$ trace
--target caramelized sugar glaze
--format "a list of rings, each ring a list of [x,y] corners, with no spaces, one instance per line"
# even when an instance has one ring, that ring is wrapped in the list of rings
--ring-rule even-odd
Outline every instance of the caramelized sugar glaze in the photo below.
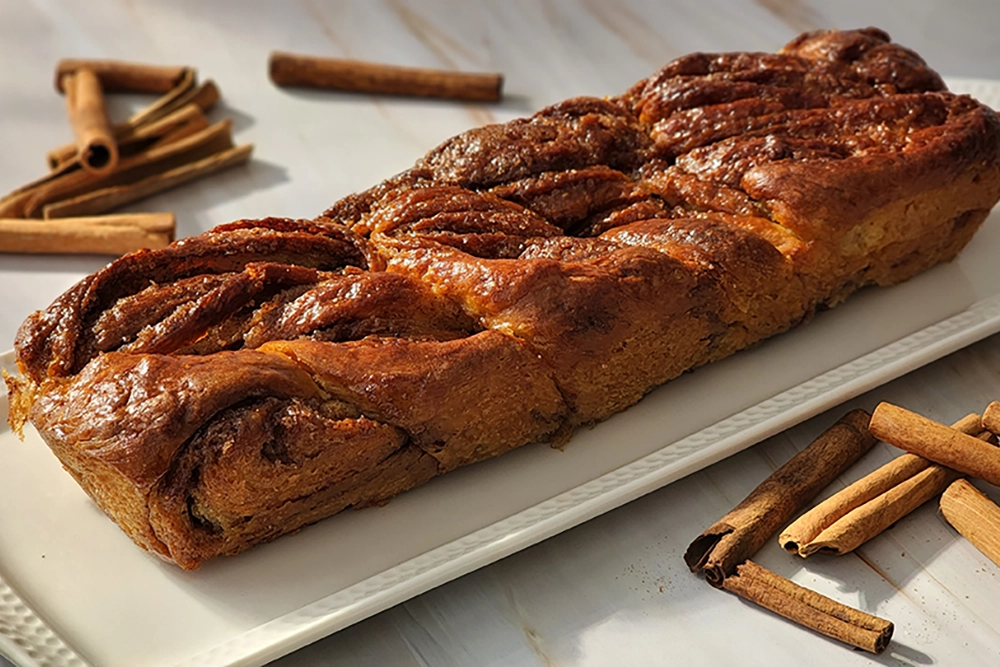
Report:
[[[924,61],[877,29],[803,34],[778,53],[695,54],[678,59],[618,97],[569,99],[523,119],[471,130],[447,141],[396,177],[338,202],[315,220],[262,219],[233,222],[161,250],[132,253],[87,278],[24,324],[15,343],[22,376],[11,380],[13,425],[30,418],[71,474],[138,544],[187,569],[289,532],[348,507],[376,504],[448,470],[533,442],[564,438],[575,426],[607,418],[673,377],[796,325],[864,285],[896,283],[960,252],[1000,196],[1000,123],[993,112],[968,97],[951,94]]]

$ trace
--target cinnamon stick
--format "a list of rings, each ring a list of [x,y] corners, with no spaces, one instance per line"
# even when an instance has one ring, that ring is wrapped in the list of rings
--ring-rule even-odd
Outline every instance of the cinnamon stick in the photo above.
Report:
[[[273,51],[270,57],[269,70],[271,81],[279,86],[303,87],[406,96],[429,97],[473,101],[499,101],[504,77],[497,73],[469,73],[396,66],[344,59],[324,58]]]
[[[711,584],[718,587],[737,565],[751,557],[771,536],[823,488],[873,446],[877,440],[867,431],[869,416],[864,410],[854,410],[847,414],[770,476],[730,512],[695,539],[684,554],[684,559],[692,571],[704,570],[706,579]]]
[[[722,584],[723,588],[797,623],[827,636],[864,650],[877,654],[886,650],[895,628],[891,622],[850,607],[794,583],[751,561],[747,561],[735,568],[735,574],[725,578]]]
[[[983,416],[983,425],[986,429],[999,436],[1000,436],[1000,402],[993,401],[989,404],[985,410]]]
[[[111,92],[155,93],[160,94],[170,91],[180,82],[188,68],[180,66],[162,66],[114,60],[64,59],[57,64],[55,82],[58,92],[65,92],[64,76],[84,69],[94,72],[101,83],[105,91]]]
[[[952,483],[941,496],[940,506],[943,516],[953,527],[986,556],[996,564],[1000,566],[1000,508],[965,479],[961,479]]]
[[[811,541],[799,547],[799,555],[806,556],[821,551],[835,555],[849,553],[872,538],[880,534],[905,516],[939,494],[952,482],[959,477],[960,473],[945,467],[933,464],[869,502],[853,510],[821,533]]]
[[[227,119],[175,142],[147,150],[123,160],[118,170],[108,178],[98,181],[68,177],[60,183],[53,183],[29,197],[25,203],[26,217],[60,217],[101,213],[167,189],[196,177],[247,160],[253,147],[243,147],[236,161],[230,156],[215,169],[204,169],[200,162],[209,157],[232,149],[231,122]],[[170,172],[187,167],[190,178],[176,179]],[[119,193],[107,200],[100,197],[108,192]],[[76,205],[81,201],[87,201],[90,196],[96,197],[93,203]]]
[[[967,475],[985,480],[993,484],[1000,484],[1000,450],[984,441],[897,406],[882,402],[873,413],[870,425],[871,434],[889,443],[934,462]]]
[[[71,176],[78,178],[75,174],[83,171],[79,161],[73,160],[62,164],[56,169],[33,181],[19,187],[0,198],[0,218],[22,218],[26,217],[23,212],[24,204],[32,194]]]
[[[192,103],[178,109],[167,115],[133,129],[123,134],[119,141],[119,152],[124,155],[132,155],[140,151],[167,144],[192,135],[209,127],[209,121],[203,110],[197,105]]]
[[[130,183],[99,189],[74,197],[45,205],[43,215],[47,219],[94,214],[111,210],[175,187],[196,179],[248,161],[251,157],[253,146],[248,144],[223,150],[193,161]]]
[[[779,542],[785,550],[804,557],[821,550],[838,554],[847,553],[877,534],[942,491],[958,474],[913,454],[903,454],[895,459],[820,503],[790,524],[779,536]],[[952,427],[970,435],[978,434],[982,429],[980,415],[971,414],[955,423]]]
[[[208,119],[203,110],[196,104],[188,104],[162,117],[133,128],[116,125],[111,128],[116,140],[120,158],[132,155],[157,143],[167,143],[193,133],[208,126]],[[47,158],[52,169],[57,169],[69,161],[75,160],[75,146],[61,146],[50,151]]]
[[[68,169],[57,178],[42,179],[33,187],[19,190],[0,200],[0,217],[37,218],[44,214],[46,207],[100,190],[132,184],[233,148],[230,120],[224,120],[184,138],[168,144],[151,148],[121,160],[117,169],[107,176],[97,177],[82,170]],[[83,210],[74,209],[72,213],[65,210],[57,215],[84,215]],[[86,214],[98,213],[107,211],[89,207]],[[147,195],[158,190],[143,190]]]
[[[119,256],[143,248],[164,248],[174,240],[176,225],[173,213],[135,213],[131,214],[46,220],[0,219],[0,252],[23,253],[96,254]]]
[[[124,122],[113,125],[111,129],[119,146],[120,153],[125,152],[125,147],[133,143],[144,133],[153,132],[153,126],[172,117],[180,111],[194,106],[205,114],[220,100],[220,94],[214,82],[208,80],[194,87],[193,71],[188,71],[178,88],[135,114]],[[47,159],[51,169],[58,170],[76,157],[76,144],[67,144],[49,151]]]
[[[117,143],[110,127],[102,87],[95,73],[87,68],[65,75],[62,82],[65,87],[67,114],[76,139],[76,151],[84,168],[96,174],[110,173],[117,165],[118,155]]]
[[[198,87],[196,73],[193,69],[186,69],[176,86],[149,105],[134,114],[126,120],[126,125],[134,127],[153,121],[166,115],[175,109],[194,100],[203,88],[208,87],[210,92],[216,88],[209,81]]]

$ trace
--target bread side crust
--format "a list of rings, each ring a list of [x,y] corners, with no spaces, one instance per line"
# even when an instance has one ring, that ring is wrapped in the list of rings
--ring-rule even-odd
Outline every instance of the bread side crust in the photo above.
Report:
[[[164,254],[136,254],[89,278],[26,324],[17,349],[25,378],[10,380],[13,420],[29,416],[53,451],[93,499],[141,546],[187,569],[286,534],[343,509],[378,504],[439,474],[533,442],[564,439],[572,429],[624,410],[658,384],[799,324],[865,285],[897,283],[960,252],[1000,197],[1000,122],[991,110],[937,91],[919,98],[920,85],[935,90],[937,77],[908,52],[888,71],[895,84],[873,82],[884,60],[840,63],[837,49],[889,48],[878,30],[812,37],[789,45],[818,57],[816,81],[845,76],[838,114],[865,131],[821,140],[797,137],[788,129],[825,127],[806,62],[785,73],[780,57],[751,54],[683,58],[619,100],[574,99],[508,125],[482,128],[448,142],[411,170],[330,210],[354,231],[329,221],[240,221],[175,245]],[[671,67],[686,76],[707,75],[703,90],[683,78],[678,86],[691,98],[762,92],[761,114],[746,131],[675,160],[655,153],[675,139],[671,117],[656,117],[687,99],[669,92]],[[87,337],[103,312],[129,293],[116,286],[123,275],[138,289],[192,279],[200,270],[219,277],[190,289],[204,332],[179,315],[151,324],[117,351]],[[850,97],[905,83],[916,122],[894,117],[890,89],[873,119]],[[804,91],[771,91],[730,68],[746,61],[752,67],[779,63],[778,79],[802,77]],[[202,352],[230,345],[243,326],[258,349]],[[393,316],[365,314],[368,304],[407,299]],[[640,123],[628,109],[644,89],[649,94]],[[490,142],[514,140],[531,137],[494,156]],[[154,348],[177,342],[166,355],[142,351],[146,341]],[[754,137],[777,118],[774,138]],[[595,234],[575,237],[555,223]],[[520,179],[512,186],[497,183],[505,174]],[[320,298],[312,287],[337,284]],[[255,314],[226,307],[252,303]],[[881,117],[891,121],[881,145]]]

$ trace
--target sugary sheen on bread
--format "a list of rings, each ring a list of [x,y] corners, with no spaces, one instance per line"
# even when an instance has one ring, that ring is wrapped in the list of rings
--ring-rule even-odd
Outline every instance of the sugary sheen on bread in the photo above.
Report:
[[[447,471],[532,443],[566,438],[573,428],[623,411],[660,383],[795,326],[866,285],[890,285],[957,255],[1000,197],[1000,121],[992,110],[966,96],[952,94],[922,59],[875,29],[803,34],[777,53],[695,54],[678,59],[616,98],[572,98],[526,118],[467,131],[426,154],[413,168],[337,203],[314,220],[265,219],[236,221],[161,249],[127,255],[85,279],[23,325],[15,342],[21,375],[10,379],[12,425],[31,421],[80,486],[141,546],[186,569],[278,537],[349,507],[373,506]]]

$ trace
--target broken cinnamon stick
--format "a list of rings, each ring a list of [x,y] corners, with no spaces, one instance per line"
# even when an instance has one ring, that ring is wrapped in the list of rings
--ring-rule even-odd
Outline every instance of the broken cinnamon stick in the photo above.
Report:
[[[958,475],[915,454],[903,454],[895,459],[820,503],[791,523],[779,536],[779,542],[785,550],[805,557],[819,550],[838,554],[847,553],[885,529],[939,493]],[[980,415],[971,414],[955,423],[952,427],[970,435],[977,435],[982,429]]]
[[[872,434],[888,443],[939,464],[967,475],[985,480],[993,484],[1000,484],[1000,449],[982,440],[897,406],[887,403],[880,403],[872,415],[870,426]]]
[[[683,555],[691,571],[703,570],[707,581],[717,588],[738,564],[748,559],[784,524],[821,490],[875,444],[876,440],[868,431],[869,414],[862,410],[853,410],[828,429],[813,442],[772,474],[730,512],[695,539]]]
[[[118,151],[117,144],[109,123],[102,87],[95,73],[87,68],[63,76],[63,84],[65,88],[67,115],[76,140],[75,147],[81,163],[85,169],[99,175],[109,173],[114,169],[118,161]]]
[[[396,66],[344,59],[324,58],[273,51],[270,57],[269,70],[271,81],[281,87],[303,87],[406,96],[429,97],[473,101],[499,101],[504,77],[497,73],[469,73]]]
[[[1000,508],[985,495],[966,480],[961,479],[952,483],[941,496],[940,507],[943,515],[950,524],[980,551],[996,564],[1000,566]]]
[[[989,404],[985,410],[983,416],[983,425],[986,429],[999,436],[1000,436],[1000,402],[993,401]]]
[[[794,622],[855,647],[877,654],[883,652],[891,641],[894,625],[888,621],[853,608],[798,585],[749,560],[736,567],[734,574],[725,578],[722,584],[723,588],[776,613]]]
[[[55,84],[58,92],[65,92],[64,76],[85,69],[95,73],[105,91],[110,92],[154,93],[159,94],[168,92],[180,82],[189,68],[181,66],[162,66],[114,60],[64,59],[57,64]]]
[[[23,253],[94,254],[119,256],[143,248],[152,249],[166,247],[174,240],[176,225],[173,213],[135,213],[131,214],[48,220],[0,219],[0,252]]]

